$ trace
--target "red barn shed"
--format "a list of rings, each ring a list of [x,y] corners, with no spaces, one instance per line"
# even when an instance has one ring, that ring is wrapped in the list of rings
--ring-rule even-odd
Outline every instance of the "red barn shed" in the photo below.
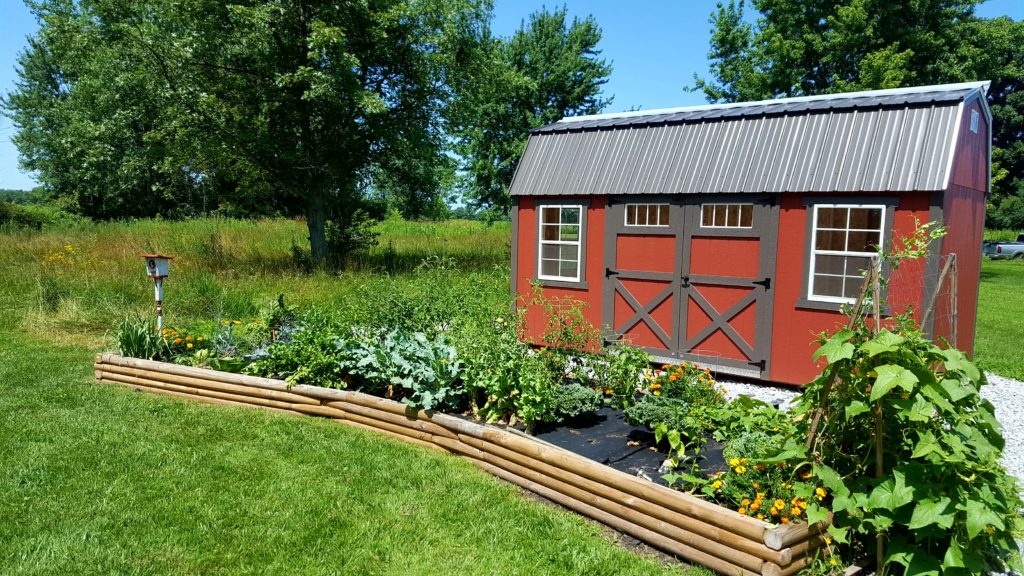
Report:
[[[949,317],[930,317],[923,329],[930,334],[954,338],[960,348],[972,351],[985,203],[990,177],[990,115],[986,101],[987,82],[957,84],[566,118],[532,132],[511,186],[513,234],[512,293],[527,297],[537,282],[548,297],[568,297],[584,303],[588,320],[608,334],[649,350],[661,362],[696,361],[720,372],[791,384],[808,383],[820,369],[811,360],[816,335],[844,321],[839,305],[854,300],[874,246],[911,233],[917,222],[942,221],[950,231],[925,258],[899,269],[913,289],[889,293],[894,310],[912,304],[919,319],[935,286],[944,254],[957,254],[957,334],[952,335]],[[528,311],[528,336],[538,343],[545,319],[539,306]]]

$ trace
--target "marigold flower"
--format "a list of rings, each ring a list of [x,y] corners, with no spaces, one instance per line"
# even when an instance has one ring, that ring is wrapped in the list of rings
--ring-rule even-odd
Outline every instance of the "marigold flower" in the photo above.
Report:
[[[796,517],[797,517],[801,514],[801,510],[797,507],[793,507],[790,511],[790,515]]]
[[[185,340],[187,341],[191,341],[192,340],[192,336],[186,336]]]
[[[782,524],[788,524],[789,522],[789,518],[785,516],[782,516],[780,520]]]
[[[820,497],[820,498],[824,498],[827,494],[827,490],[826,489],[822,487],[818,487],[815,491],[816,495]]]
[[[740,462],[738,458],[731,458],[728,463],[731,467],[735,467],[740,465]]]
[[[777,508],[773,507],[769,511],[772,516],[778,516],[779,512],[779,511]]]
[[[192,349],[193,348],[193,344],[191,343],[187,343],[187,347],[188,349]]]
[[[764,499],[766,497],[766,493],[762,492],[758,492],[757,494],[756,492],[756,498],[760,500],[760,499]],[[756,488],[760,487],[755,483],[754,486]]]
[[[714,490],[718,490],[722,487],[723,483],[721,480],[716,480],[711,485]]]
[[[785,505],[784,501],[780,499],[776,499],[774,502],[774,507],[780,509],[780,510],[784,509]]]
[[[753,483],[753,487],[754,489],[758,489],[760,488],[760,484],[756,482]],[[757,496],[762,498],[764,497],[762,496]]]
[[[661,394],[660,390],[655,390],[654,392],[653,390],[653,395],[658,396],[662,395]]]
[[[746,508],[742,507],[739,507],[737,511],[741,514],[746,515]]]
[[[807,480],[805,479],[809,479],[814,476],[813,475],[811,472],[806,472],[801,475],[801,476],[802,479]]]
[[[761,501],[759,500],[755,500],[750,506],[751,511],[756,511],[760,509],[761,507]]]
[[[762,514],[757,514],[756,518],[759,520],[764,520],[764,515]]]
[[[747,470],[748,469],[744,466],[741,465],[734,468],[734,469],[737,474],[744,474]]]
[[[179,337],[180,338],[175,338],[174,343],[176,344],[180,344],[182,341],[183,340]]]
[[[741,502],[741,503],[743,506],[747,506],[751,503],[750,499],[746,498],[744,498]]]

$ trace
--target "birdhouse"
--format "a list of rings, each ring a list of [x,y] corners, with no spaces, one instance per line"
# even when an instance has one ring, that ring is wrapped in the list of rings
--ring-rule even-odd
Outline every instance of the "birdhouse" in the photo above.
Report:
[[[139,254],[144,259],[146,267],[147,275],[152,278],[164,278],[168,276],[169,272],[169,262],[172,257],[155,254]]]

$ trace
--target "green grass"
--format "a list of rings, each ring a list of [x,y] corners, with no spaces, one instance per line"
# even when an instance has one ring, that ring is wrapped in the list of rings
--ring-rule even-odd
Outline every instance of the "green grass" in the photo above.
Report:
[[[91,381],[90,352],[82,348],[58,346],[5,331],[0,336],[0,500],[0,574],[30,574],[664,574],[677,572],[653,559],[638,556],[603,539],[601,528],[573,514],[522,498],[515,489],[474,469],[468,462],[327,421],[247,409],[210,406],[144,394]]]
[[[1024,345],[1024,261],[990,260],[984,259],[982,265],[975,345],[976,360],[983,369],[1004,376],[1024,381],[1024,355],[1021,350]]]
[[[517,491],[458,459],[323,420],[207,405],[142,394],[92,380],[92,353],[111,348],[110,329],[129,312],[151,313],[152,289],[136,253],[154,249],[176,256],[166,290],[169,321],[184,324],[219,317],[245,317],[281,292],[298,306],[320,306],[357,318],[369,302],[397,314],[419,313],[403,304],[446,297],[459,300],[444,305],[500,309],[507,305],[509,226],[460,222],[435,224],[388,222],[381,225],[384,243],[345,272],[304,274],[291,257],[291,243],[301,243],[305,229],[296,221],[193,221],[95,225],[43,233],[0,233],[0,520],[0,574],[663,574],[681,571],[618,546],[600,526],[560,509],[523,498]],[[390,293],[393,304],[379,304]]]

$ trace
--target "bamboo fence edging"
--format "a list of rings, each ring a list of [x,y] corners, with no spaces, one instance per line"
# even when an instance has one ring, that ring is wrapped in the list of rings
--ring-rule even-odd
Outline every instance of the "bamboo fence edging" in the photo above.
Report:
[[[129,388],[220,405],[257,407],[290,414],[325,417],[340,423],[465,458],[491,474],[670,553],[725,574],[789,576],[807,565],[816,550],[822,546],[824,524],[809,526],[805,524],[773,526],[699,498],[626,474],[525,434],[440,413],[429,413],[392,400],[348,390],[338,390],[160,362],[104,354],[96,356],[95,379]]]

